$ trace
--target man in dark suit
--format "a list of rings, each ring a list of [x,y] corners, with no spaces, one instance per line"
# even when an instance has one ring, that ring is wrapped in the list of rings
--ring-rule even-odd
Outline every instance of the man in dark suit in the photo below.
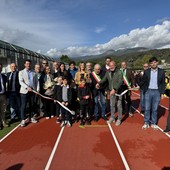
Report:
[[[101,112],[101,117],[106,121],[108,120],[106,116],[104,115],[106,114],[105,107],[106,109],[105,102],[106,104],[105,97],[105,91],[104,87],[102,87],[98,89],[97,90],[96,85],[105,75],[105,73],[102,69],[101,71],[101,66],[98,64],[97,63],[94,67],[94,71],[90,74],[91,81],[90,86],[91,87],[94,105],[94,121],[98,121],[99,117],[99,113],[97,112],[99,112],[98,105],[98,103],[101,108],[102,114]]]
[[[106,113],[109,113],[110,111],[110,93],[109,88],[107,85],[105,89],[106,91],[106,95],[107,93],[106,98]],[[105,60],[105,64],[101,69],[102,71],[106,73],[108,70],[109,72],[110,66],[109,65],[112,60],[111,57],[106,57]]]
[[[17,68],[15,63],[11,63],[10,66],[11,72],[8,72],[7,75],[7,92],[9,99],[10,108],[11,116],[11,121],[12,121],[17,117],[19,117],[20,113],[20,92],[19,94],[20,86],[19,81]]]
[[[152,57],[149,61],[150,65],[150,68],[144,71],[144,73],[142,81],[143,90],[144,94],[145,104],[144,123],[144,124],[142,127],[142,129],[146,129],[150,127],[149,126],[151,123],[151,127],[155,130],[159,129],[158,128],[156,124],[157,124],[157,112],[159,104],[161,97],[163,98],[163,95],[165,91],[165,73],[163,69],[159,68],[158,67],[158,61],[156,57]]]
[[[5,127],[9,126],[5,123],[5,119],[6,105],[7,104],[6,97],[6,82],[7,80],[5,75],[1,73],[2,71],[2,67],[3,67],[1,63],[0,64],[0,129],[2,129],[2,126]]]
[[[132,71],[132,70],[127,68],[127,64],[124,60],[122,63],[121,61],[121,69],[120,69],[123,75],[123,85],[121,86],[121,90],[122,92],[126,90],[135,86],[135,80],[134,75]],[[132,116],[133,118],[133,114],[131,108],[132,101],[131,100],[131,91],[127,91],[129,92],[125,93],[125,95],[123,95],[122,101],[123,113],[125,110],[125,99],[127,103],[127,112],[131,118]]]

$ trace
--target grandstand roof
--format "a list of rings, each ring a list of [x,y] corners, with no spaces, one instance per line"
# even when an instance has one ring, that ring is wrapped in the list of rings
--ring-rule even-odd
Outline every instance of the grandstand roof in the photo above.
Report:
[[[36,52],[30,50],[16,45],[10,43],[0,40],[0,48],[12,51],[16,51],[15,52],[24,54],[37,57],[44,59],[50,60],[53,61],[53,58],[50,57]]]

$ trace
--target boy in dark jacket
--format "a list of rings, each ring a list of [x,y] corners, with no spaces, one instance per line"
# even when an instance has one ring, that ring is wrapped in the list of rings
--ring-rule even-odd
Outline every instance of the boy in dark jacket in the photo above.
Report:
[[[59,101],[61,101],[61,102],[65,107],[69,108],[70,106],[71,101],[72,97],[72,95],[71,88],[69,87],[67,78],[63,77],[63,83],[61,87],[61,91],[60,96],[57,97],[59,97]],[[61,127],[65,126],[66,124],[69,127],[73,126],[71,124],[71,115],[65,108],[61,107],[61,111],[62,119]]]

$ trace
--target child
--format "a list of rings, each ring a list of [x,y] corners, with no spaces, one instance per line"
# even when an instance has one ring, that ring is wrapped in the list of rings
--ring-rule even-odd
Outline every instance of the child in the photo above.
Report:
[[[86,115],[86,118],[85,123],[89,125],[90,124],[88,112],[88,107],[90,96],[91,95],[89,86],[87,86],[86,81],[86,79],[85,78],[81,78],[80,81],[80,83],[78,87],[78,98],[80,106],[80,125],[84,125],[84,119]]]
[[[54,95],[53,96],[55,100],[54,101],[56,104],[56,114],[57,120],[56,118],[56,123],[60,123],[60,118],[59,118],[61,106],[56,102],[56,100],[60,102],[63,100],[61,99],[62,93],[62,88],[61,84],[62,86],[62,81],[63,81],[61,76],[56,78],[55,78],[57,82],[57,83],[54,87]]]
[[[60,99],[61,97],[61,103],[65,106],[69,108],[70,106],[71,101],[72,97],[72,95],[71,88],[69,87],[67,78],[63,77],[63,82],[61,92],[61,94]],[[62,120],[61,127],[62,127],[66,125],[68,125],[68,127],[71,127],[72,126],[71,121],[71,115],[67,110],[62,107],[61,108]]]

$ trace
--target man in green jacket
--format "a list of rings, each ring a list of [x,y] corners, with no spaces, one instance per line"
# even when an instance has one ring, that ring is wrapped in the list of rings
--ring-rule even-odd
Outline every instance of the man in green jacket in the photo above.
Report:
[[[115,125],[118,126],[121,124],[122,114],[122,97],[121,95],[117,95],[119,94],[120,86],[122,85],[123,81],[123,76],[120,70],[116,67],[116,63],[113,61],[111,61],[109,65],[110,69],[111,70],[107,71],[105,75],[101,81],[97,84],[96,83],[96,88],[100,88],[100,86],[107,82],[110,92],[110,102],[111,116],[108,122],[111,123],[115,122],[115,111],[116,103],[117,101],[118,115],[118,119]]]

